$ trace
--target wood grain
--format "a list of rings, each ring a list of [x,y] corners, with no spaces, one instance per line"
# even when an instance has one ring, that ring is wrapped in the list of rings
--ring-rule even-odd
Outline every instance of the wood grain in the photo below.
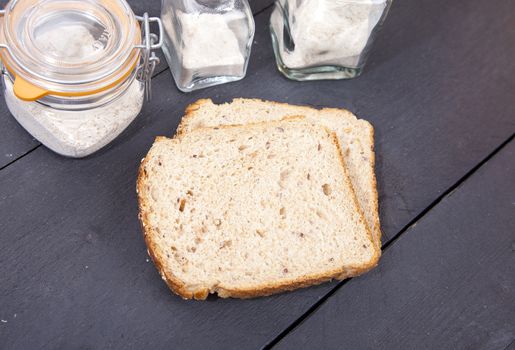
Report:
[[[379,267],[370,274],[350,281],[327,301],[321,308],[278,344],[277,349],[321,348],[333,349],[506,349],[515,338],[515,246],[515,140],[506,147],[387,249]]]
[[[256,37],[247,77],[242,81],[186,94],[177,91],[168,72],[159,73],[154,82],[154,100],[145,106],[140,116],[115,142],[95,155],[82,160],[65,159],[41,147],[0,172],[0,310],[0,338],[6,348],[163,348],[227,348],[235,345],[242,349],[259,347],[269,342],[336,285],[329,284],[267,298],[247,301],[211,299],[206,303],[185,302],[170,294],[147,257],[137,218],[135,179],[139,163],[156,135],[172,135],[185,107],[198,98],[209,97],[220,103],[235,97],[254,97],[319,106],[345,107],[372,121],[376,129],[377,161],[382,221],[387,241],[514,132],[513,102],[515,91],[515,69],[513,65],[515,33],[511,29],[510,15],[515,9],[512,2],[485,0],[423,0],[417,1],[397,0],[373,51],[367,70],[362,77],[349,81],[291,82],[276,71],[268,29],[269,9],[256,17]],[[5,131],[0,127],[0,142]],[[0,121],[8,117],[0,113]]]

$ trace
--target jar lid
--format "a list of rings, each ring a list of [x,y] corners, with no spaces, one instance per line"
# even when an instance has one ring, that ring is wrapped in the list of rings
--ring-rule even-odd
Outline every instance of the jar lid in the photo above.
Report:
[[[90,95],[109,88],[124,80],[137,66],[140,56],[138,48],[142,42],[141,32],[138,20],[125,0],[15,0],[9,2],[3,12],[0,27],[1,58],[7,69],[15,77],[14,92],[19,98],[25,100],[36,100],[45,95],[72,96]]]

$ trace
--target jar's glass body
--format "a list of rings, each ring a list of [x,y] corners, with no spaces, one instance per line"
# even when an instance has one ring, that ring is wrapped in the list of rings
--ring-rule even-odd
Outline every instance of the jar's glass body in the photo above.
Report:
[[[13,89],[13,78],[4,70],[2,81],[4,98],[11,113],[18,122],[34,137],[48,148],[59,154],[70,157],[79,158],[87,156],[97,151],[109,143],[115,138],[134,120],[141,110],[144,100],[144,83],[136,79],[134,74],[117,87],[93,96],[78,98],[54,96],[50,95],[36,101],[24,101],[15,96]]]
[[[151,33],[148,29],[151,22],[157,22],[161,28],[160,20],[147,15],[136,17],[126,0],[93,1],[73,0],[11,0],[0,13],[0,54],[4,97],[11,113],[23,127],[42,143],[59,154],[72,157],[84,157],[102,148],[120,134],[140,112],[157,59],[151,50],[161,47],[160,36]]]
[[[270,27],[275,55],[278,69],[290,79],[299,80],[340,79],[352,78],[360,75],[365,64],[373,40],[388,12],[392,0],[277,0],[276,5],[271,17]]]
[[[247,0],[162,0],[162,19],[165,33],[163,49],[178,89],[185,92],[242,79],[245,76],[251,49],[254,33],[254,20]]]

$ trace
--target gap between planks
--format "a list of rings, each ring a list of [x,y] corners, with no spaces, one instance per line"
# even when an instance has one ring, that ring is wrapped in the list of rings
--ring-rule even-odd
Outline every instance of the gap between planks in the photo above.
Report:
[[[507,347],[502,350],[511,350],[515,349],[515,340],[514,340],[510,343],[509,343]]]
[[[388,241],[382,246],[382,250],[385,251],[392,245],[405,233],[442,201],[460,187],[462,184],[506,146],[513,141],[515,134],[513,134],[503,142],[482,160],[432,202]],[[323,296],[298,318],[267,344],[262,347],[262,349],[270,349],[282,340],[286,336],[308,318],[333,295],[348,282],[353,279],[351,278],[340,282],[333,288]]]
[[[1,167],[0,166],[0,171],[1,171],[6,168],[13,164],[17,161],[25,157],[43,145],[40,143],[34,147],[16,158],[10,162]]]

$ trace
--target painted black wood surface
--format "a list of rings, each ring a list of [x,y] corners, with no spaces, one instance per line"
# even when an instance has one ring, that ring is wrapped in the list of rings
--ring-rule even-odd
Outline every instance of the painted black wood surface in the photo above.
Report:
[[[322,307],[278,344],[278,349],[322,348],[330,349],[507,349],[515,338],[515,141],[510,143],[475,173],[467,181],[386,249],[379,267],[368,275],[350,281],[327,301]]]
[[[0,171],[0,318],[8,322],[0,324],[0,339],[6,348],[104,348],[108,347],[205,348],[258,348],[271,342],[337,285],[333,283],[272,297],[248,301],[212,299],[205,303],[185,302],[170,294],[147,259],[137,217],[135,179],[139,163],[156,135],[172,135],[186,106],[200,97],[211,97],[219,102],[242,96],[263,98],[322,106],[347,107],[376,126],[377,168],[382,219],[386,243],[509,137],[515,129],[513,98],[515,94],[515,68],[512,63],[515,52],[515,34],[510,28],[514,4],[508,1],[424,0],[417,1],[397,0],[374,49],[365,75],[352,81],[298,83],[286,80],[276,71],[267,27],[270,9],[256,16],[257,31],[247,78],[242,81],[185,95],[178,92],[168,70],[157,74],[154,83],[154,99],[125,133],[110,146],[85,160],[62,159],[42,146]],[[0,113],[0,120],[9,116]]]

